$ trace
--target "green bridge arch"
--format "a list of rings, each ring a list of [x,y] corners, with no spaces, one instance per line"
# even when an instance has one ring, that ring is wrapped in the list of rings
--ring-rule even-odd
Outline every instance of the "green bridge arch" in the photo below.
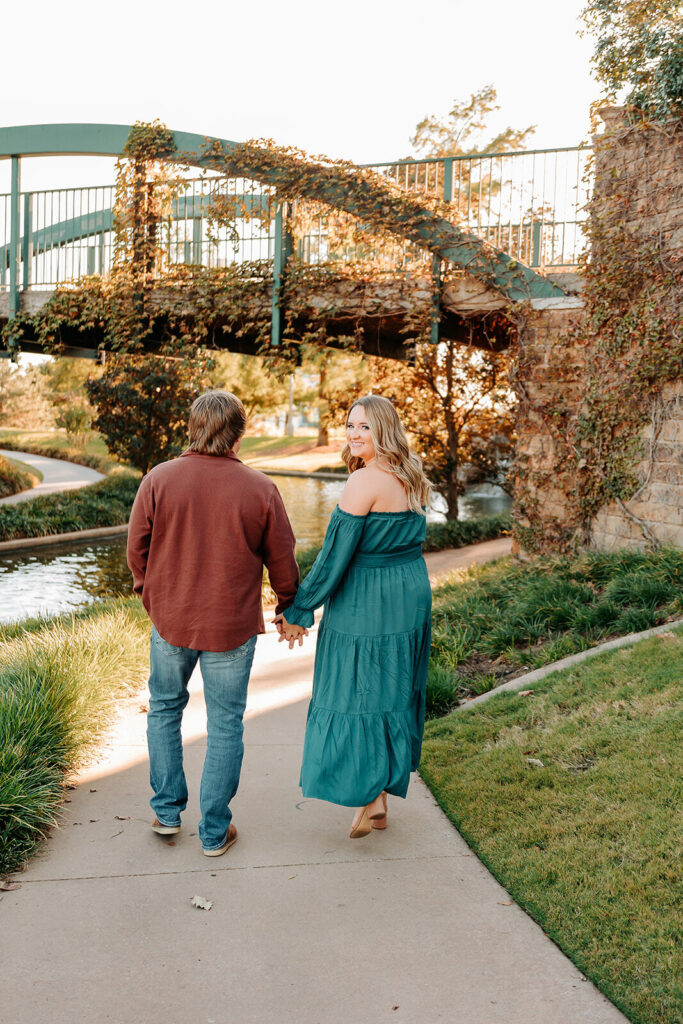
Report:
[[[440,258],[495,289],[512,302],[531,302],[535,305],[561,305],[567,294],[557,285],[510,255],[487,244],[475,235],[458,227],[424,207],[416,199],[408,215],[389,213],[385,226],[388,231],[411,240]],[[132,125],[67,123],[17,126],[0,128],[0,159],[12,159],[12,192],[18,196],[19,168],[21,157],[54,156],[122,156]],[[235,173],[278,189],[291,169],[286,170],[275,160],[267,168],[257,163],[251,164],[238,144],[230,140],[172,131],[176,153],[166,159],[229,174],[233,155]],[[300,157],[301,173],[300,194],[305,198],[321,202],[359,217],[363,216],[364,201],[376,203],[378,182],[362,182],[348,171],[348,190],[339,176],[327,182],[306,177],[306,170],[313,164]],[[16,253],[18,237],[11,237],[11,245]],[[387,187],[387,201],[395,194]],[[10,263],[10,291],[12,278],[12,267]]]

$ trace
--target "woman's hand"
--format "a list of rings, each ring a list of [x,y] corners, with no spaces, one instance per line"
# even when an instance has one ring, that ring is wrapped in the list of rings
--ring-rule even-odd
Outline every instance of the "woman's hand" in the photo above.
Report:
[[[285,641],[289,643],[289,649],[292,650],[297,639],[299,646],[302,646],[304,636],[308,636],[309,632],[306,628],[293,624],[288,623],[282,613],[275,617],[272,621],[275,624],[279,634],[279,642]]]

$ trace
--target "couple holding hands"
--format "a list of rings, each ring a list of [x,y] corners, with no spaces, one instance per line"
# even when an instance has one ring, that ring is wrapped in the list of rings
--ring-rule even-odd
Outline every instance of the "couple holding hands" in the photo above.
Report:
[[[274,621],[282,641],[301,644],[314,620],[314,610],[325,605],[317,636],[312,698],[308,712],[300,781],[304,796],[356,808],[349,835],[357,839],[387,825],[387,794],[406,797],[410,774],[419,764],[424,722],[424,699],[431,634],[431,590],[422,553],[429,488],[420,460],[412,451],[392,402],[374,394],[358,400],[348,411],[343,459],[351,473],[313,566],[301,584],[294,554],[294,537],[278,488],[263,474],[237,459],[247,417],[239,398],[222,390],[202,394],[191,406],[188,428],[190,445],[180,458],[156,466],[142,481],[130,517],[127,560],[152,625],[147,733],[155,833],[177,834],[188,796],[183,764],[181,724],[191,674],[199,660],[207,712],[207,747],[201,782],[199,835],[204,855],[220,856],[238,839],[229,804],[238,788],[243,753],[243,718],[257,635],[265,631],[260,598],[264,563],[278,600]]]

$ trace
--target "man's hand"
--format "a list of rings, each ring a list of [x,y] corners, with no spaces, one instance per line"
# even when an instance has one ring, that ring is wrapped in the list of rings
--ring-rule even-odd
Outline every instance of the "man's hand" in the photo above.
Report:
[[[285,641],[289,643],[289,649],[292,650],[296,641],[298,641],[299,646],[302,646],[304,636],[308,636],[309,632],[306,628],[296,625],[287,623],[283,614],[279,614],[271,621],[275,624],[279,634],[279,642]]]

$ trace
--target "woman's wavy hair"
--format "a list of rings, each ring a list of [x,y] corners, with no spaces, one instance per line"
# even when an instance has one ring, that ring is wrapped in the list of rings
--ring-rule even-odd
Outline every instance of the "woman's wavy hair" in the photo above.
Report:
[[[383,468],[396,476],[402,483],[406,491],[410,510],[423,514],[430,498],[431,486],[424,473],[421,459],[411,451],[405,431],[394,406],[388,399],[378,395],[370,395],[356,400],[347,412],[347,419],[354,407],[363,406],[371,431],[377,457]],[[342,458],[351,473],[364,466],[362,458],[352,455],[348,442],[342,452]]]

